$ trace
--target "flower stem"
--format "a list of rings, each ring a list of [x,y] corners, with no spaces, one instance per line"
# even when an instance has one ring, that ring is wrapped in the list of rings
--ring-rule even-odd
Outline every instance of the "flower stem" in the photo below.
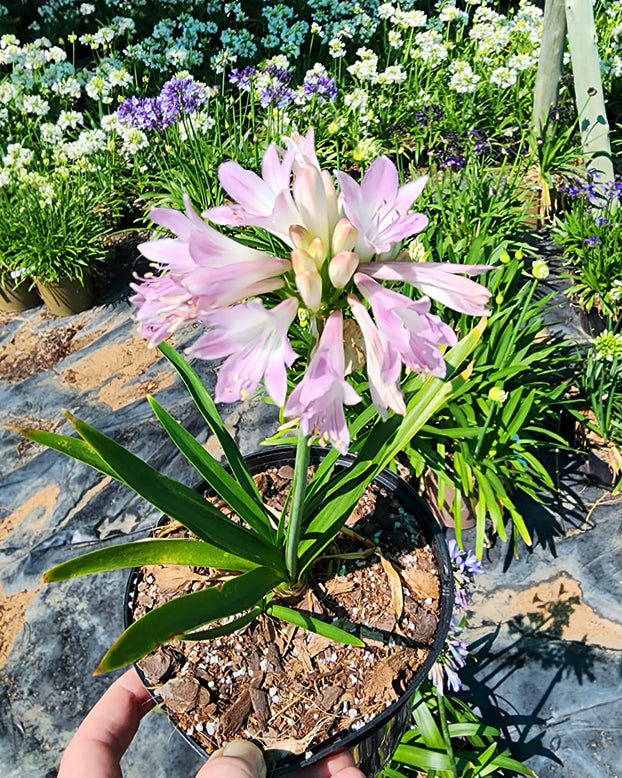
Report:
[[[436,691],[438,708],[441,730],[445,743],[447,754],[451,761],[451,770],[452,778],[458,778],[458,773],[450,735],[448,725],[444,696],[437,689]]]
[[[292,488],[290,516],[287,529],[286,550],[286,564],[291,583],[296,583],[298,574],[298,556],[297,552],[302,526],[303,505],[307,482],[307,471],[310,458],[310,448],[308,444],[308,438],[299,427],[296,449],[294,472]]]

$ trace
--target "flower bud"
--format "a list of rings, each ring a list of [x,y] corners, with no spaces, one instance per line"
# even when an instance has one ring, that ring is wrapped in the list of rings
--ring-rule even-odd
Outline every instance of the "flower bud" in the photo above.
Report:
[[[549,275],[549,268],[545,260],[540,259],[533,262],[532,269],[532,273],[534,278],[538,280],[542,280],[546,279]]]
[[[315,269],[312,271],[307,271],[295,274],[295,279],[297,288],[306,307],[313,312],[317,312],[321,306],[322,292],[322,282],[319,273]]]
[[[314,260],[307,251],[300,249],[293,249],[291,252],[292,267],[295,274],[307,272],[317,273],[317,267]]]
[[[318,236],[309,243],[307,250],[307,253],[311,256],[315,263],[317,269],[319,270],[324,263],[328,255],[327,250],[322,240]]]
[[[494,386],[496,387],[491,387],[488,393],[488,398],[493,402],[501,404],[507,401],[508,393],[500,387]]]
[[[293,244],[296,249],[306,250],[313,239],[313,235],[302,225],[296,225],[291,226],[289,229],[289,235]]]
[[[332,237],[332,251],[334,255],[338,254],[344,251],[352,251],[356,242],[358,236],[358,232],[348,219],[344,218],[336,224]]]
[[[329,277],[331,282],[335,288],[340,289],[344,288],[351,279],[359,264],[359,258],[356,253],[349,251],[342,251],[331,259],[329,264],[328,271]]]

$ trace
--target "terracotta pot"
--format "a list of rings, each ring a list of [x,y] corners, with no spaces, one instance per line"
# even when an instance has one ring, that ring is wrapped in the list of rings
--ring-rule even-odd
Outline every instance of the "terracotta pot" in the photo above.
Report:
[[[280,776],[310,765],[338,751],[350,750],[356,765],[369,778],[373,778],[390,760],[410,720],[412,695],[425,679],[444,647],[450,624],[454,600],[454,587],[451,563],[446,543],[441,529],[426,505],[412,487],[389,471],[385,469],[374,481],[387,492],[392,502],[397,501],[416,521],[418,529],[432,550],[440,582],[440,592],[437,630],[427,656],[408,685],[401,697],[368,723],[358,729],[351,729],[332,736],[318,745],[314,745],[302,755],[289,755],[268,766],[270,776]],[[251,455],[246,461],[252,475],[294,463],[293,449],[289,447],[279,447]],[[139,572],[137,568],[131,571],[128,581],[125,605],[125,623],[127,628],[133,621],[133,603],[136,597]],[[175,724],[176,729],[193,749],[204,758],[207,754],[196,741]],[[313,447],[311,455],[311,464],[318,464],[327,453],[324,449]],[[135,664],[139,676],[158,705],[162,702],[152,690],[141,668]],[[349,466],[354,460],[353,455],[339,457],[338,466]],[[168,517],[162,516],[161,523],[168,523]],[[203,483],[197,490],[202,492],[206,489]]]
[[[34,289],[31,289],[31,278],[24,278],[16,284],[14,280],[6,275],[0,278],[0,309],[7,311],[18,312],[24,311],[38,306],[42,304],[42,300]]]
[[[92,306],[94,297],[92,282],[90,275],[87,271],[83,277],[82,282],[76,279],[63,278],[55,282],[47,282],[37,281],[37,289],[49,312],[58,317],[67,317],[82,312]]]
[[[443,504],[439,506],[438,501],[438,494],[439,490],[437,477],[433,471],[429,469],[424,472],[421,481],[421,492],[431,512],[441,525],[450,528],[456,527],[452,509],[455,493],[454,489],[450,486],[446,486]],[[460,511],[460,529],[469,529],[475,526],[476,522],[475,514],[470,505],[469,505],[462,499]]]

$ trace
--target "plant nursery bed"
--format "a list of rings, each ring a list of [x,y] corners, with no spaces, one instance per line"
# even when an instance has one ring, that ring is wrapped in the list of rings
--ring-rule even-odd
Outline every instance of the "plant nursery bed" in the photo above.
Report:
[[[362,727],[399,698],[427,657],[438,627],[441,587],[435,559],[416,522],[382,487],[371,485],[348,520],[346,528],[311,571],[308,591],[302,596],[290,596],[282,603],[351,632],[367,644],[363,649],[335,643],[312,632],[262,616],[238,632],[205,642],[181,642],[165,645],[137,664],[156,698],[182,732],[209,754],[234,737],[251,738],[268,750],[271,759],[304,752],[335,734]],[[135,619],[174,597],[196,591],[227,575],[218,570],[170,567],[140,568],[129,586]],[[291,466],[270,469],[254,478],[266,503],[279,512],[292,476]],[[180,525],[167,523],[157,531],[160,536],[189,537]]]

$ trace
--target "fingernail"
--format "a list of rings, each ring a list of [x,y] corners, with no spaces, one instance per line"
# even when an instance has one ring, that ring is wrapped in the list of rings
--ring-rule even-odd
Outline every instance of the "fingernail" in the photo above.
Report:
[[[251,742],[240,740],[236,740],[227,744],[222,751],[223,756],[233,757],[242,759],[250,765],[259,778],[265,778],[267,770],[264,758],[260,749]]]

